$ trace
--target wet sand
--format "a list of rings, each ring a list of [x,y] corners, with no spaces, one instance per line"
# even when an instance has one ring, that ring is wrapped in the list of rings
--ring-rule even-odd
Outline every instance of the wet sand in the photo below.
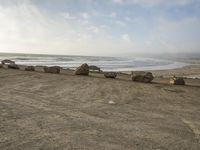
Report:
[[[41,72],[41,68],[37,68],[37,72],[28,72],[20,70],[4,69],[0,69],[0,149],[3,150],[98,150],[193,150],[200,150],[200,79],[185,79],[187,85],[183,86],[174,86],[168,84],[170,75],[188,76],[200,74],[200,70],[198,65],[184,68],[164,71],[153,71],[155,78],[151,84],[132,82],[129,75],[122,74],[116,79],[105,79],[102,74],[96,73],[90,73],[90,76],[76,76],[72,75],[72,71],[62,71],[61,74],[50,74]],[[114,104],[108,102],[113,100]]]

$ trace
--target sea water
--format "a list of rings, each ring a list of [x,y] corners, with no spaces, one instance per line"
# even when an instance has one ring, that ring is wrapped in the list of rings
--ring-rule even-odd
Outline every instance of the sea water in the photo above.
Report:
[[[60,66],[64,68],[68,68],[73,69],[79,66],[84,63],[88,63],[88,65],[94,65],[99,67],[104,71],[119,71],[150,70],[162,70],[178,68],[188,65],[186,63],[178,62],[170,60],[158,59],[153,58],[131,57],[113,57],[91,56],[82,56],[60,55],[49,55],[27,54],[12,54],[0,53],[0,60],[6,59],[10,59],[16,62],[16,64],[24,65],[45,66]]]

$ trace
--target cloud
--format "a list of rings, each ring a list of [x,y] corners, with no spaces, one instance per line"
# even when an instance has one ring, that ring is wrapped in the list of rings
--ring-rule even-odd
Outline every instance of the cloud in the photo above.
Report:
[[[110,15],[110,17],[114,18],[118,15],[117,14],[116,12],[112,12]]]
[[[108,50],[109,48],[112,52],[119,49],[119,47],[123,48],[123,45],[115,45],[122,40],[114,37],[106,32],[107,26],[105,25],[95,25],[87,19],[90,17],[88,13],[81,13],[80,18],[73,16],[68,12],[57,13],[52,15],[47,14],[41,10],[34,4],[30,1],[24,1],[20,5],[13,3],[8,4],[10,5],[4,6],[0,5],[0,34],[0,51],[8,52],[41,53],[73,54],[86,55],[92,55],[109,53]]]
[[[141,51],[145,52],[145,51],[157,53],[170,52],[168,53],[180,52],[184,53],[185,52],[199,52],[200,43],[197,41],[200,40],[200,32],[199,28],[200,24],[200,19],[192,17],[186,18],[180,21],[175,20],[173,21],[166,18],[161,17],[160,19],[159,17],[158,23],[154,29],[152,29],[151,34],[146,37],[142,40],[138,40],[137,37],[134,39],[135,43],[135,47],[139,48]]]
[[[67,12],[62,13],[60,15],[66,19],[68,20],[75,19],[76,19],[76,17],[71,15]]]
[[[155,33],[157,36],[158,37],[153,40],[156,41],[161,45],[166,47],[165,50],[167,47],[167,51],[172,51],[170,52],[177,51],[183,51],[181,52],[188,51],[199,51],[200,44],[196,41],[200,40],[200,29],[199,31],[200,23],[200,19],[195,17],[189,17],[184,19],[180,21],[175,21],[169,20],[165,18],[160,18],[159,21],[159,26],[156,28]]]
[[[117,2],[117,10],[115,5],[110,6],[107,8],[96,7],[99,9],[83,9],[84,7],[79,11],[66,8],[62,10],[58,7],[57,10],[46,10],[44,6],[38,5],[29,0],[9,1],[5,0],[3,4],[0,0],[0,51],[9,52],[21,52],[44,53],[91,55],[105,55],[121,53],[121,51],[126,52],[182,52],[199,51],[200,31],[200,18],[191,14],[178,19],[170,18],[165,15],[160,14],[158,15],[145,17],[140,12],[136,12],[133,15],[126,12],[133,8],[127,10],[127,6],[123,7],[123,3],[140,4],[156,5],[173,3],[171,2],[173,1],[153,0],[151,2],[143,0],[122,0]],[[191,3],[187,0],[180,1],[176,0],[174,2],[180,5]],[[118,9],[119,6],[120,12]]]
[[[115,20],[116,24],[123,27],[127,25],[126,24],[125,22],[120,20],[116,20],[116,22]]]
[[[1,19],[0,26],[1,26],[0,31],[0,46],[1,44],[0,51],[6,51],[14,50],[16,51],[31,52],[55,53],[55,50],[59,48],[58,53],[64,53],[65,50],[70,53],[73,53],[72,49],[75,42],[80,42],[81,40],[85,41],[88,34],[85,30],[82,29],[83,24],[77,24],[75,18],[66,12],[61,15],[57,14],[54,16],[48,16],[43,12],[35,5],[29,1],[24,1],[19,5],[14,4],[16,3],[12,3],[7,6],[0,6],[0,21]],[[68,21],[65,19],[72,19],[75,21]]]
[[[89,19],[90,17],[91,16],[87,13],[85,12],[80,15],[85,19]]]
[[[128,34],[124,34],[120,37],[125,41],[131,42],[129,41],[131,41],[129,35]]]
[[[163,5],[185,5],[190,4],[196,2],[198,2],[198,0],[111,0],[115,3],[120,4],[136,4],[144,6],[148,6]]]
[[[123,0],[113,0],[113,2],[121,4],[125,1]]]

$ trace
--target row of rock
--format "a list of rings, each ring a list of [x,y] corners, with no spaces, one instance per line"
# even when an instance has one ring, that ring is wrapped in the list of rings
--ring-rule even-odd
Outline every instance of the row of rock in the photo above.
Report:
[[[152,81],[154,78],[153,74],[151,72],[139,71],[134,71],[136,72],[132,72],[131,77],[132,81],[148,83],[152,82]],[[89,72],[90,68],[87,64],[83,64],[75,70],[74,74],[77,75],[89,75]],[[170,80],[170,84],[179,85],[185,85],[185,83],[184,79],[180,77],[175,77],[175,76],[171,79]],[[114,80],[117,76],[117,72],[104,72],[104,76],[107,78],[114,78]]]
[[[2,69],[3,65],[7,64],[8,66],[8,68],[15,69],[19,69],[18,65],[16,65],[14,61],[6,59],[2,61],[1,62],[0,68],[1,67]]]
[[[133,81],[144,82],[148,83],[152,81],[154,78],[151,72],[146,72],[140,71],[138,72],[132,72],[132,76],[131,77]],[[90,68],[89,67],[87,64],[83,64],[75,70],[74,74],[77,75],[88,75],[89,73]],[[117,77],[117,73],[115,72],[104,72],[104,76],[107,78],[115,78]]]
[[[16,65],[14,61],[8,59],[4,59],[6,60],[1,61],[0,68],[1,68],[5,65],[7,65],[8,68],[13,69],[20,69],[20,68],[17,64]],[[49,67],[44,66],[43,69],[45,73],[60,73],[60,67],[57,66]],[[26,71],[35,71],[35,67],[33,66],[27,66],[23,69]]]
[[[2,59],[0,66],[1,69],[3,66],[3,65],[8,64],[8,68],[15,69],[19,69],[19,68],[15,63],[14,61],[7,59],[3,60]]]
[[[136,72],[132,72],[131,77],[132,81],[140,82],[149,83],[154,79],[153,74],[150,72],[138,71],[134,71]],[[89,65],[85,63],[78,67],[74,72],[75,75],[89,75],[89,74],[91,67],[91,66],[87,66]],[[45,73],[54,73],[58,74],[60,73],[61,67],[57,66],[54,66],[50,67],[44,66],[43,69]],[[3,60],[1,66],[0,64],[0,68],[3,67],[4,64],[8,64],[8,68],[15,69],[20,69],[18,65],[16,65],[14,61],[9,60],[5,59],[7,60]],[[177,77],[174,76],[171,80],[170,78],[170,84],[179,85],[185,85],[185,82],[183,78]],[[109,78],[113,78],[114,80],[117,76],[118,75],[117,72],[104,72],[104,77]],[[25,71],[35,71],[35,67],[33,66],[26,66],[25,69]],[[96,67],[97,66],[93,66],[92,65],[93,70],[98,70],[99,72],[101,71],[100,68]]]

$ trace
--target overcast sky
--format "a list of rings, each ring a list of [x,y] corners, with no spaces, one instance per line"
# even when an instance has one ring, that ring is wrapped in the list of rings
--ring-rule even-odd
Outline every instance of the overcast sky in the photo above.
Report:
[[[200,0],[0,0],[0,52],[12,52],[35,53],[39,53],[79,55],[107,55],[129,53],[136,53],[189,52],[200,52]]]

